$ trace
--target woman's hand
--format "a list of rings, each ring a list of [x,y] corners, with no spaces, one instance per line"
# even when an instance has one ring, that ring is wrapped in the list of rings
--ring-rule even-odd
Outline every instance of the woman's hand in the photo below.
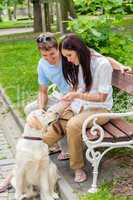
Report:
[[[69,92],[68,94],[64,95],[61,99],[61,100],[70,101],[71,101],[78,97],[78,93],[76,92]]]

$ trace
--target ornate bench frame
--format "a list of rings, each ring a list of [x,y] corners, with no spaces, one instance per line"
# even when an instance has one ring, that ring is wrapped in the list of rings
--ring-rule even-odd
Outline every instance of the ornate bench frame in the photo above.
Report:
[[[111,140],[105,141],[104,138],[106,133],[105,132],[102,126],[98,125],[97,122],[97,118],[100,117],[108,117],[111,119],[121,118],[122,117],[133,116],[133,110],[132,112],[122,113],[105,113],[95,114],[89,117],[84,121],[82,129],[82,136],[83,140],[87,147],[86,153],[86,157],[88,161],[92,164],[93,170],[93,182],[90,189],[87,191],[94,194],[97,190],[98,169],[100,162],[104,155],[111,150],[115,148],[126,147],[133,148],[133,137],[129,140],[112,142]],[[114,86],[127,92],[132,95],[133,95],[133,75],[123,74],[117,71],[115,71],[113,75],[113,81],[112,81]],[[98,130],[99,135],[98,139],[97,139],[94,141],[89,140],[87,136],[87,128],[90,122],[91,124],[93,121],[93,125],[91,129],[90,130],[91,134],[96,135]],[[105,147],[105,150],[102,152],[98,151],[99,146],[100,147]]]

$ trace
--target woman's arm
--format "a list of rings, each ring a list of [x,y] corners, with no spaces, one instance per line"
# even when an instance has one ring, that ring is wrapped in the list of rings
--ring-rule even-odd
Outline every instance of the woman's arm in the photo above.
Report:
[[[88,93],[74,92],[69,92],[68,94],[61,98],[64,100],[69,101],[75,100],[74,99],[76,98],[87,101],[100,102],[104,102],[106,99],[108,94],[106,93],[102,93],[92,94]]]
[[[113,70],[120,70],[123,74],[126,70],[126,72],[131,72],[132,70],[130,67],[126,66],[125,66],[114,59],[110,57],[107,57],[107,58],[112,66]]]

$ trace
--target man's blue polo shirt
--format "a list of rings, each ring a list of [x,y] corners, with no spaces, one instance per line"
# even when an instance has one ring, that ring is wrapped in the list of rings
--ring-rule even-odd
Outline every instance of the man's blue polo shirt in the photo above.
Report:
[[[45,59],[41,58],[38,65],[38,82],[41,86],[42,85],[48,86],[49,82],[51,82],[55,84],[56,84],[56,85],[61,93],[65,94],[66,93],[69,91],[69,86],[65,80],[63,74],[62,70],[62,66],[61,62],[58,66],[56,65],[52,65],[48,63]]]

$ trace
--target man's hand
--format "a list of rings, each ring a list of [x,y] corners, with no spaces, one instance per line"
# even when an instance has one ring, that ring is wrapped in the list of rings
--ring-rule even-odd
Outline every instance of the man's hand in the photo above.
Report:
[[[120,73],[128,72],[126,73],[131,73],[132,71],[131,67],[127,66],[124,65],[120,63],[114,59],[110,57],[107,57],[107,58],[111,64],[113,68],[113,70],[118,70],[122,72]]]
[[[128,72],[126,73],[131,73],[132,69],[128,66],[121,65],[120,68],[121,73]]]

